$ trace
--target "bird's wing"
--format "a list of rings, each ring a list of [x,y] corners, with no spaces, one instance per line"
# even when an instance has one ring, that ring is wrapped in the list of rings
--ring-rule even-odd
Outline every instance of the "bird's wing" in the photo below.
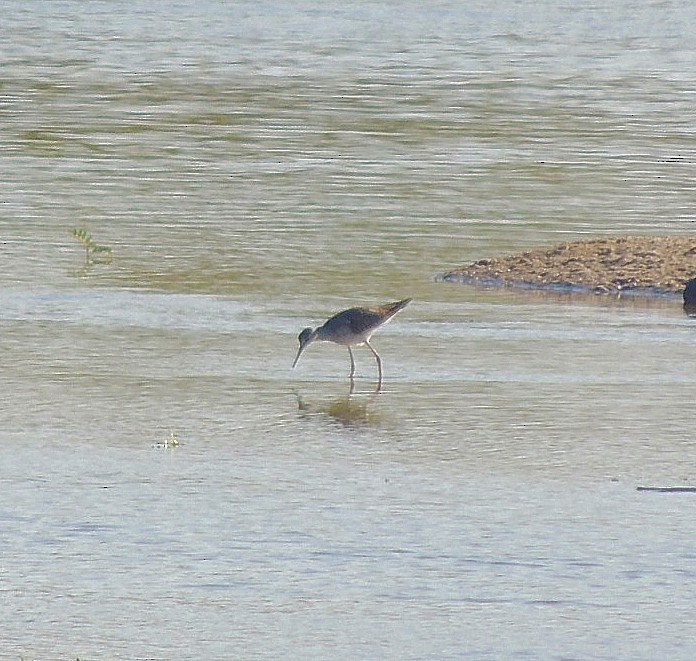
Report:
[[[377,311],[366,308],[354,308],[348,320],[352,332],[357,335],[364,335],[371,331],[374,331],[384,320],[383,316]]]

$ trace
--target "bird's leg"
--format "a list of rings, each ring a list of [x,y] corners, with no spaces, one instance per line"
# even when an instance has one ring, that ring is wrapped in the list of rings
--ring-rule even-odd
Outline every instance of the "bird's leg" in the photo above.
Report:
[[[367,340],[365,343],[374,355],[377,363],[379,379],[378,380],[377,392],[380,392],[382,388],[383,375],[382,368],[382,362],[380,357],[376,350],[372,346]]]
[[[348,349],[350,357],[351,364],[350,377],[351,385],[354,380],[355,369],[355,365],[354,358],[352,350],[350,346],[348,346]]]

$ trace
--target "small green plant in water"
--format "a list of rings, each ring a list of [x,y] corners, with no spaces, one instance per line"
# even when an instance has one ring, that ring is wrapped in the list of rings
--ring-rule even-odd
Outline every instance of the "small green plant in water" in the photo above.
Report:
[[[97,244],[92,238],[90,234],[83,228],[73,228],[70,234],[85,248],[85,265],[88,266],[95,263],[110,263],[113,258],[112,248],[106,246]]]

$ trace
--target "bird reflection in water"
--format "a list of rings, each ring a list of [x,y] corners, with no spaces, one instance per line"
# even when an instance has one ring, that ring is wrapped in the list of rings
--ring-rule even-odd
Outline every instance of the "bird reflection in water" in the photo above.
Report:
[[[314,405],[308,404],[300,394],[296,393],[299,411],[304,414],[325,416],[345,427],[357,427],[378,425],[382,423],[382,418],[374,404],[377,393],[371,393],[364,396],[355,396],[351,390],[350,394],[325,402]]]

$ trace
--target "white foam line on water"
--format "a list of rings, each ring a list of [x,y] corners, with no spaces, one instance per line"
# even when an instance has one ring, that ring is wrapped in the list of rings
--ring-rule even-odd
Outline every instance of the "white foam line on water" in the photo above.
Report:
[[[166,294],[120,290],[84,290],[69,291],[43,290],[5,292],[0,295],[0,320],[29,321],[48,321],[117,327],[172,328],[192,330],[227,331],[239,330],[247,326],[250,314],[250,305],[227,298],[196,294]]]

